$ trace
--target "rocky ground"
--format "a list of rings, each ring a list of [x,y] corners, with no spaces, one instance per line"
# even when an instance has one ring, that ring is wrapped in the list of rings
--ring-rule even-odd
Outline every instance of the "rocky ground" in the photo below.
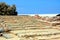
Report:
[[[3,36],[0,36],[0,40],[60,40],[60,26],[59,25],[55,26],[55,24],[53,27],[52,22],[45,20],[41,20],[41,17],[38,16],[38,19],[35,15],[35,17],[29,16],[25,15],[27,16],[0,16],[0,27],[1,25],[4,26],[6,25],[7,27],[11,27],[11,31],[7,32],[3,32],[3,34],[2,32]]]

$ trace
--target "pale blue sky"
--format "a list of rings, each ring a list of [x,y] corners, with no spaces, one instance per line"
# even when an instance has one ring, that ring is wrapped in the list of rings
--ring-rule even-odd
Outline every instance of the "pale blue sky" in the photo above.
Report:
[[[15,4],[17,8],[18,13],[21,14],[53,14],[60,13],[60,0],[0,0],[0,2],[5,2],[10,5]]]

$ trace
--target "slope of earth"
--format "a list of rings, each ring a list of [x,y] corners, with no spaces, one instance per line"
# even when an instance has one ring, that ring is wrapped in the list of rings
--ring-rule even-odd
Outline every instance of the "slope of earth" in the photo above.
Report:
[[[0,16],[0,25],[6,26],[5,25],[8,27],[11,27],[11,31],[9,32],[5,32],[4,31],[3,36],[0,37],[0,40],[60,40],[60,30],[57,28],[60,28],[56,26],[52,26],[48,23],[43,21],[37,21],[41,19],[37,19],[31,16],[26,16],[28,15],[24,16]]]

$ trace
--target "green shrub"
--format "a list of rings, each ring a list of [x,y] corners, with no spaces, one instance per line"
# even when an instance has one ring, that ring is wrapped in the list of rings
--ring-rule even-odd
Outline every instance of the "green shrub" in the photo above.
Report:
[[[0,2],[0,15],[17,15],[16,6],[14,5],[11,6],[3,2]]]

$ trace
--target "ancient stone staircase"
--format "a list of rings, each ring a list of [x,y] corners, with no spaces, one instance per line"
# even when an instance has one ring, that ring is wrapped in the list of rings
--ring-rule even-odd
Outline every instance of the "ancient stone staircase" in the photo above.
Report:
[[[50,26],[49,24],[47,25],[48,24],[42,21],[39,21],[33,17],[29,16],[0,16],[0,23],[5,23],[2,25],[6,24],[7,26],[13,28],[10,30],[13,30],[7,33],[6,34],[5,32],[3,37],[6,37],[2,39],[5,40],[7,40],[5,39],[10,40],[60,40],[60,31],[57,27],[56,29],[56,26]],[[7,36],[7,34],[10,35],[10,36]],[[0,39],[2,40],[1,36]],[[13,37],[10,37],[11,35]]]

